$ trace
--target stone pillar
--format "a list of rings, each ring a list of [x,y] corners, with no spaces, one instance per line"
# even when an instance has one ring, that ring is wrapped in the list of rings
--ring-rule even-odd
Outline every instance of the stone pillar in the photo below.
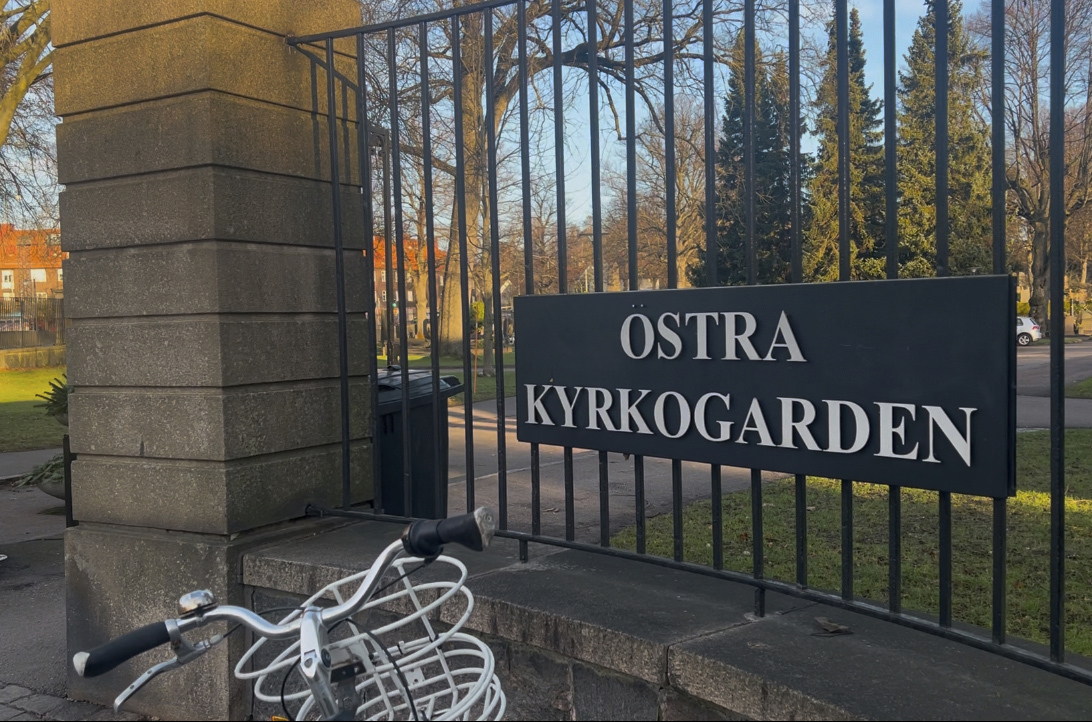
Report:
[[[248,547],[298,531],[307,502],[338,504],[341,497],[339,366],[325,76],[321,51],[308,55],[285,44],[284,37],[360,25],[359,4],[353,0],[53,0],[52,17],[60,178],[62,241],[67,260],[68,375],[75,388],[71,401],[74,513],[80,524],[65,535],[69,655],[141,625],[175,615],[178,596],[195,588],[211,588],[224,602],[243,603],[238,557]],[[241,633],[211,655],[151,684],[133,700],[130,710],[175,719],[242,719],[248,712],[248,690],[229,674],[246,640]],[[371,498],[363,258],[364,241],[359,192],[348,186],[343,191],[351,359],[354,499]],[[160,649],[93,681],[69,675],[71,697],[107,703],[146,667],[170,655]],[[338,85],[342,178],[358,185],[353,100]],[[355,78],[350,58],[342,56],[347,76]]]

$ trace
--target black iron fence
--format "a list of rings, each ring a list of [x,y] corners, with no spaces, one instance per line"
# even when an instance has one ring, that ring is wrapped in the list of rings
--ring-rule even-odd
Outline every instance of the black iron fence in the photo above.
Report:
[[[65,345],[65,320],[63,299],[54,298],[16,297],[14,298],[0,298],[0,349],[29,348],[46,346]]]
[[[495,410],[477,415],[471,394],[464,393],[461,428],[466,508],[485,498],[499,507],[500,535],[518,540],[523,559],[530,543],[555,545],[682,569],[754,586],[756,613],[762,614],[770,590],[861,612],[1000,654],[1090,684],[1092,671],[1065,662],[1066,595],[1063,314],[1065,201],[1063,183],[1051,183],[1049,247],[1050,352],[1049,652],[1038,653],[1008,642],[1007,498],[992,499],[992,623],[988,630],[968,630],[952,611],[952,494],[940,491],[935,512],[938,615],[933,619],[903,610],[903,489],[887,486],[887,604],[858,598],[854,553],[854,480],[840,480],[841,584],[833,592],[814,588],[809,567],[809,485],[804,475],[795,476],[795,576],[778,580],[766,574],[762,471],[751,470],[750,568],[725,569],[722,506],[725,468],[706,466],[698,497],[711,500],[712,564],[684,562],[685,465],[680,460],[613,459],[605,452],[529,447],[529,466],[515,470],[509,462],[510,425],[504,380],[513,374],[503,349],[502,283],[516,278],[524,293],[568,293],[574,277],[591,268],[594,291],[648,287],[648,257],[658,258],[667,288],[677,288],[686,254],[694,282],[725,283],[723,232],[714,209],[722,197],[716,147],[734,62],[743,87],[738,158],[742,253],[728,257],[727,274],[758,284],[767,250],[758,235],[756,159],[757,71],[772,62],[755,51],[760,36],[787,67],[789,242],[784,282],[805,283],[805,222],[807,165],[800,160],[804,133],[802,56],[808,46],[828,47],[827,69],[836,83],[831,112],[837,139],[831,158],[836,178],[832,277],[851,281],[859,243],[854,225],[851,102],[851,27],[847,0],[836,0],[819,26],[802,27],[800,0],[779,3],[649,0],[493,0],[289,41],[324,69],[326,105],[364,123],[327,116],[339,295],[344,501],[349,506],[348,354],[342,261],[344,193],[364,193],[363,232],[385,234],[388,260],[397,252],[397,274],[387,273],[388,296],[405,298],[407,234],[427,238],[424,280],[429,303],[430,334],[431,375],[438,380],[444,352],[459,352],[465,380],[471,377],[472,285],[490,296],[487,311],[497,383]],[[981,49],[990,82],[975,103],[992,142],[992,224],[984,244],[993,274],[1007,274],[1006,205],[1006,12],[1014,3],[994,0],[982,18],[992,28]],[[945,276],[951,265],[950,211],[949,33],[939,32],[931,49],[937,120],[927,141],[935,148],[932,273]],[[895,1],[884,0],[881,217],[895,220],[903,202],[898,164]],[[671,490],[666,509],[673,518],[673,554],[647,554],[647,506],[659,484]],[[411,508],[412,469],[408,340],[405,323],[399,326],[403,396],[405,508]],[[895,222],[886,222],[878,236],[877,273],[898,279],[908,245]],[[1049,138],[1065,136],[1065,73],[1053,72],[1041,102],[1050,112]],[[1066,1],[1050,2],[1050,67],[1065,67]],[[634,550],[611,548],[620,500],[631,497]],[[495,436],[496,470],[483,474],[474,435]],[[599,489],[578,494],[575,466],[596,459]],[[657,161],[663,169],[654,206],[637,170]],[[1050,178],[1063,178],[1066,160],[1062,142],[1049,147]],[[433,384],[434,430],[448,424],[449,410]],[[581,508],[598,504],[597,534],[578,525]],[[949,3],[936,2],[935,27],[950,27]],[[388,519],[377,483],[373,512],[363,516]],[[509,482],[518,473],[529,480],[516,500]],[[439,483],[447,483],[437,450],[432,464]],[[560,467],[562,477],[554,489],[543,475]],[[376,348],[375,312],[371,314],[369,348]],[[602,172],[620,168],[610,189]],[[365,283],[375,284],[370,250]],[[622,467],[626,495],[614,493]],[[372,454],[377,479],[382,449]]]

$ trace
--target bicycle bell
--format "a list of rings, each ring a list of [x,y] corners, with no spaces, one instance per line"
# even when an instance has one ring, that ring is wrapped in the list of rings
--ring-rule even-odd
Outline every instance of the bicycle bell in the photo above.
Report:
[[[179,600],[179,604],[180,616],[185,617],[204,611],[217,606],[218,602],[212,592],[208,590],[196,590],[183,595]]]

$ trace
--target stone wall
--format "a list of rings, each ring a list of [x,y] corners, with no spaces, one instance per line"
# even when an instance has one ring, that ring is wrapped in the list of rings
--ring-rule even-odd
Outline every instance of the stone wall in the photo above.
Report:
[[[68,378],[75,388],[70,400],[73,514],[80,523],[65,535],[69,653],[84,650],[138,626],[174,615],[177,597],[195,588],[211,588],[224,602],[241,601],[240,556],[248,548],[308,530],[308,524],[292,525],[309,502],[339,504],[343,499],[337,307],[326,95],[326,70],[316,57],[288,46],[284,37],[360,25],[360,5],[352,0],[95,0],[53,0],[52,15],[58,159],[63,250],[67,251]],[[348,291],[353,500],[371,499],[370,420],[366,343],[362,212],[353,143],[343,150],[346,287]],[[240,643],[233,641],[201,662],[153,685],[134,702],[136,712],[182,719],[239,717],[248,693],[228,675]],[[159,650],[94,681],[70,675],[70,695],[104,704],[166,650]],[[355,138],[354,105],[343,92],[344,106],[334,111],[342,138]],[[354,59],[340,53],[337,62],[351,68]]]

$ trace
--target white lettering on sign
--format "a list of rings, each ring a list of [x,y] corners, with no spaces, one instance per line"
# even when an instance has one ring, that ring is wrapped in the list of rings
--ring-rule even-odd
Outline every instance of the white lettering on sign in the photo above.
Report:
[[[788,361],[797,362],[803,362],[805,361],[788,320],[787,315],[782,311],[775,333],[767,354],[763,360],[770,361],[774,360],[773,355],[774,349],[779,348],[786,348],[789,352],[789,356]],[[781,343],[777,342],[779,338],[783,339]]]
[[[730,395],[712,392],[704,395],[700,398],[695,406],[694,415],[695,426],[701,436],[709,441],[720,442],[727,441],[731,434],[732,422],[717,421],[721,436],[715,437],[708,432],[706,421],[706,405],[712,399],[722,399],[726,410],[730,410]]]
[[[711,358],[708,354],[708,323],[710,319],[716,325],[718,322],[718,314],[714,312],[706,312],[704,313],[692,313],[686,314],[685,319],[688,325],[693,318],[697,321],[697,349],[694,360],[708,360]]]
[[[677,332],[667,326],[666,320],[670,318],[674,320],[676,329],[679,329],[679,314],[675,313],[665,313],[660,316],[657,326],[660,336],[675,348],[672,354],[665,353],[662,343],[658,349],[658,358],[672,360],[678,358],[682,351],[683,346],[681,338]]]
[[[827,452],[849,454],[858,452],[866,445],[869,437],[869,423],[867,415],[863,408],[854,402],[838,400],[822,400],[828,407],[828,445]],[[848,448],[842,446],[842,408],[851,410],[854,417],[856,432],[854,443]]]
[[[927,462],[939,463],[934,454],[934,425],[938,427],[949,441],[967,466],[971,467],[971,415],[977,409],[961,407],[960,409],[965,415],[965,433],[961,435],[945,411],[939,407],[926,405],[922,407],[927,411],[929,418],[929,455],[923,460]]]
[[[605,430],[610,431],[617,430],[607,412],[612,404],[614,398],[606,388],[589,387],[587,391],[588,399],[588,429],[599,430],[598,422],[602,422]]]
[[[799,437],[807,449],[814,451],[821,450],[807,427],[816,419],[816,410],[813,404],[805,399],[786,397],[779,397],[782,407],[782,435],[781,448],[797,449],[793,442],[794,433]],[[794,420],[794,409],[797,405],[803,409],[803,417],[799,420]]]
[[[620,410],[619,415],[620,419],[619,430],[628,433],[632,433],[630,426],[631,421],[637,425],[637,434],[654,434],[641,415],[638,406],[641,402],[651,391],[646,389],[641,391],[636,400],[631,403],[630,398],[631,389],[619,389]]]
[[[782,310],[771,336],[769,328],[761,333],[755,316],[747,312],[728,312],[662,313],[654,322],[642,313],[634,313],[626,317],[621,325],[619,337],[623,352],[632,360],[642,360],[648,358],[655,347],[657,359],[678,360],[689,345],[693,349],[692,360],[713,360],[709,350],[723,340],[724,348],[723,360],[775,361],[806,362],[788,315]],[[634,347],[635,325],[641,329],[639,348]],[[759,341],[767,351],[762,356],[754,344]]]
[[[664,437],[675,439],[684,436],[689,429],[691,418],[690,406],[684,396],[676,392],[668,391],[658,396],[654,409],[654,420],[657,428]],[[679,409],[680,417],[678,430],[673,434],[667,430],[666,417],[666,401],[669,397],[675,399]]]
[[[827,411],[824,420],[813,402],[798,397],[776,397],[779,403],[766,410],[758,397],[750,398],[745,415],[734,411],[730,394],[710,391],[692,401],[679,392],[667,390],[656,394],[648,389],[635,389],[525,384],[528,424],[554,426],[558,406],[564,418],[561,427],[631,434],[658,435],[671,439],[681,439],[693,430],[708,442],[763,446],[832,454],[856,454],[871,444],[880,450],[874,456],[941,463],[936,451],[941,438],[969,468],[972,456],[972,417],[977,408],[962,407],[963,429],[942,407],[892,402],[875,402],[878,423],[872,423],[864,407],[850,400],[822,399]],[[928,438],[928,455],[919,459],[919,442],[906,449],[910,425],[916,423],[918,438]],[[651,404],[652,425],[645,419]],[[771,429],[779,429],[780,439],[775,439]]]
[[[653,328],[650,320],[646,317],[640,314],[633,314],[626,318],[621,327],[621,342],[623,350],[629,358],[636,360],[642,359],[648,356],[655,344]],[[639,354],[634,352],[631,345],[631,331],[633,320],[639,320],[643,328],[644,350]]]
[[[528,416],[527,423],[547,425],[554,425],[543,404],[543,399],[551,387],[545,385],[540,395],[535,395],[535,385],[526,385],[528,409]],[[542,421],[536,421],[536,415]]]
[[[880,410],[880,450],[875,456],[891,458],[917,459],[918,444],[905,453],[897,453],[894,448],[896,435],[900,443],[905,443],[906,436],[905,417],[901,418],[896,426],[894,422],[896,408],[908,412],[911,421],[916,419],[916,407],[911,404],[878,402],[876,404]]]
[[[565,420],[562,426],[568,428],[577,428],[573,421],[573,412],[581,391],[584,387],[575,387],[571,401],[565,391],[565,386],[552,386],[556,393],[562,404]]]

